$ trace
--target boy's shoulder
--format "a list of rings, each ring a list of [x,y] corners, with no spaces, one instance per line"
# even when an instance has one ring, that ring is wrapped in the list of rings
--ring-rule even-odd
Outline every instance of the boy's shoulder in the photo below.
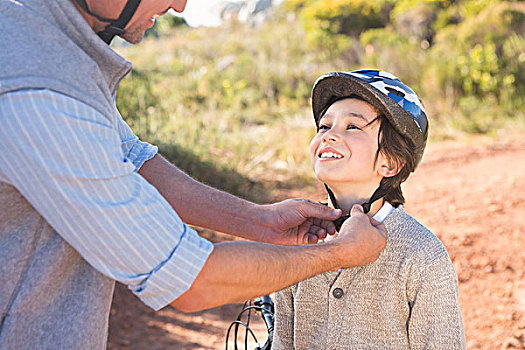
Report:
[[[403,205],[396,208],[384,222],[388,232],[387,245],[393,250],[399,252],[405,251],[409,256],[418,257],[428,263],[443,256],[448,254],[443,244],[436,235],[418,221],[404,210]]]

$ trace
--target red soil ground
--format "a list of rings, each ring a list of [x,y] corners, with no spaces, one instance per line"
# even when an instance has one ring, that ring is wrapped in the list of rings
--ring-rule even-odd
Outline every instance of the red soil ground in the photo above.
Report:
[[[517,137],[511,141],[499,142],[479,139],[466,143],[440,143],[430,146],[420,167],[404,186],[407,201],[406,210],[434,232],[446,246],[458,274],[460,303],[465,325],[468,349],[492,350],[497,349],[525,349],[525,141]],[[240,310],[240,305],[231,305],[189,315],[183,314],[172,308],[166,308],[156,313],[146,307],[120,284],[116,290],[110,321],[108,349],[224,349],[224,340],[227,327]],[[287,196],[312,197],[312,195],[295,191],[286,193]],[[322,198],[322,190],[318,189],[315,200]],[[211,235],[218,239],[225,239],[221,234]],[[256,328],[262,329],[260,322]]]

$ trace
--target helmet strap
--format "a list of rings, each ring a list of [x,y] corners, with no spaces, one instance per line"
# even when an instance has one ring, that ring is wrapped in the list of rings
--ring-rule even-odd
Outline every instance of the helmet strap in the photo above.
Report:
[[[370,211],[371,207],[372,204],[376,201],[382,198],[388,194],[389,190],[384,188],[381,184],[374,192],[369,201],[362,204],[364,212],[367,213]]]
[[[363,210],[365,214],[369,212],[373,203],[378,200],[382,198],[388,194],[389,190],[380,185],[374,192],[372,196],[370,197],[369,201],[362,204]],[[324,184],[326,190],[333,205],[335,209],[342,209],[338,205],[334,194],[332,190],[327,186],[329,185]],[[337,220],[333,221],[337,231],[339,231],[344,221],[350,217],[350,213],[346,215],[343,215],[339,218]]]
[[[131,19],[136,11],[141,1],[142,0],[128,0],[118,19],[110,19],[102,17],[92,12],[89,8],[85,0],[75,0],[77,3],[84,11],[98,20],[102,22],[109,23],[104,30],[98,32],[97,34],[102,40],[108,44],[110,44],[113,38],[117,35],[121,36],[125,33],[124,29]]]

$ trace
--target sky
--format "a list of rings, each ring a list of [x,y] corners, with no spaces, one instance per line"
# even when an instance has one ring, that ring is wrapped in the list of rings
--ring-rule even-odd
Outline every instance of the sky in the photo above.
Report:
[[[209,11],[215,4],[226,1],[224,0],[188,0],[185,11],[181,14],[175,14],[184,17],[188,25],[193,26],[217,26],[221,24],[220,18],[216,14],[215,16]],[[275,5],[282,2],[282,0],[274,0],[271,2]],[[231,0],[233,2],[240,1],[242,0]]]
[[[198,26],[202,25],[211,26],[215,26],[220,25],[220,19],[210,13],[209,9],[215,4],[223,0],[188,0],[186,8],[182,14],[189,26]]]

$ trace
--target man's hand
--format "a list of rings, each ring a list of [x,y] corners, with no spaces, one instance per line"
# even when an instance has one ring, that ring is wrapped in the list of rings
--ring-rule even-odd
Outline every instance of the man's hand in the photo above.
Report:
[[[267,215],[264,216],[264,229],[260,237],[260,241],[269,243],[285,245],[313,244],[324,238],[329,234],[334,234],[336,230],[332,221],[338,218],[341,214],[340,209],[333,209],[323,205],[304,199],[289,199],[284,201],[264,206]]]
[[[371,220],[360,207],[352,209],[352,216],[347,220],[336,238],[324,244],[292,246],[278,246],[255,242],[228,242],[216,243],[214,250],[190,289],[171,304],[184,312],[194,312],[228,303],[237,302],[276,291],[320,273],[345,267],[352,267],[366,264],[377,259],[386,242],[386,231],[383,225]],[[300,231],[305,230],[302,239],[307,240],[310,235],[307,230],[293,225],[299,223],[303,228],[308,217],[323,216],[329,218],[332,209],[302,200],[288,200],[283,202],[270,205],[266,209],[285,215],[281,226],[291,225],[297,229],[272,233],[272,237],[283,236],[297,238]],[[312,222],[309,227],[318,226]],[[275,217],[274,213],[268,217]]]
[[[386,246],[387,232],[384,225],[366,215],[360,205],[353,205],[351,212],[351,217],[344,222],[338,236],[326,244],[338,244],[337,257],[340,259],[342,267],[351,267],[364,265],[377,260],[382,249]]]

